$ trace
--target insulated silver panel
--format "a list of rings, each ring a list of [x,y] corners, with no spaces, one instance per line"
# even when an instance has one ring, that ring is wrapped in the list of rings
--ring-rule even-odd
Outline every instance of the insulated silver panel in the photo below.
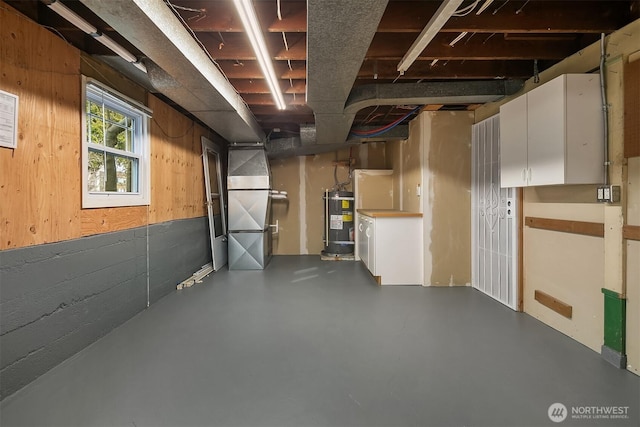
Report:
[[[230,231],[264,231],[268,226],[269,213],[270,202],[269,204],[270,190],[247,190],[243,191],[237,190],[228,191],[228,227]]]
[[[228,174],[227,182],[228,186],[228,190],[243,189],[270,189],[271,185],[271,179],[269,166],[266,153],[263,147],[256,149],[237,149],[229,151]]]
[[[228,249],[229,261],[228,265],[230,270],[259,270],[264,268],[271,258],[271,234],[269,230],[264,232],[233,232],[229,233]]]

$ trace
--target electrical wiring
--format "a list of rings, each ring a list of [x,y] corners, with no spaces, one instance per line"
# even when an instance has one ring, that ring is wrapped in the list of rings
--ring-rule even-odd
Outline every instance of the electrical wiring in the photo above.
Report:
[[[412,110],[408,113],[391,123],[382,127],[375,129],[367,131],[356,131],[352,130],[349,134],[356,137],[373,137],[381,135],[396,127],[405,120],[421,108],[421,106],[417,106]]]
[[[454,17],[461,17],[469,15],[475,8],[478,4],[479,4],[480,0],[476,0],[475,2],[468,6],[460,9],[455,12],[455,13],[451,15]]]

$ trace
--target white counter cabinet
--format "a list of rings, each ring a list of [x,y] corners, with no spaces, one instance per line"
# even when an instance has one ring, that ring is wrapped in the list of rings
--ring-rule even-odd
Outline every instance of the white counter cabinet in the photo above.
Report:
[[[423,285],[422,215],[419,213],[413,213],[394,210],[378,210],[358,209],[359,217],[357,226],[361,236],[359,243],[359,256],[380,285]]]

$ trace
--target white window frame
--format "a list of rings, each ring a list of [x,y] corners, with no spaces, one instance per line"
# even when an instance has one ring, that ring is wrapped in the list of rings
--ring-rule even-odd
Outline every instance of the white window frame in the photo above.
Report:
[[[93,79],[82,76],[82,208],[99,208],[149,205],[151,200],[150,191],[150,129],[149,122],[153,112],[143,105],[129,98]],[[134,133],[135,149],[134,153],[100,145],[89,142],[87,132],[87,118],[86,107],[87,99],[96,99],[108,106],[124,112],[134,118]],[[138,169],[136,174],[138,182],[137,192],[89,192],[89,152],[91,148],[123,156],[137,159]],[[96,98],[95,92],[99,93],[100,99]]]

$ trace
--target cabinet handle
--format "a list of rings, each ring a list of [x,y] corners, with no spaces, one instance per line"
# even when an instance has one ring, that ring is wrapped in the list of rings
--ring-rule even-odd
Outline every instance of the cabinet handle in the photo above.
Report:
[[[528,182],[530,183],[532,179],[532,173],[531,168],[528,168]]]
[[[364,231],[363,230],[363,225],[361,222],[358,226],[360,232]]]
[[[372,237],[371,236],[370,233],[370,229],[369,227],[367,228],[365,233],[368,238]]]
[[[521,172],[521,177],[522,181],[526,183],[526,168],[523,168]]]

